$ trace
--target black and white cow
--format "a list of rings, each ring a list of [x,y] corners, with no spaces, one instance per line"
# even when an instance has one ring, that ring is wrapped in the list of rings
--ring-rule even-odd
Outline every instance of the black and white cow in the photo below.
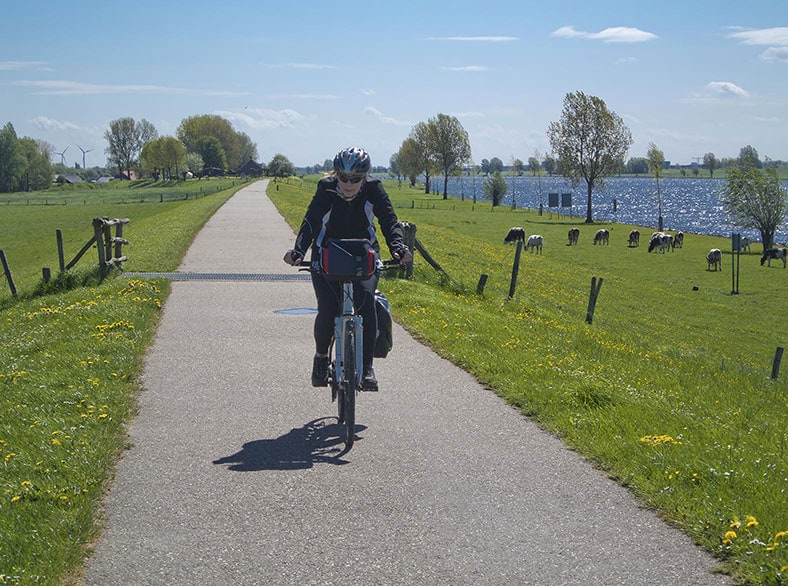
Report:
[[[534,234],[529,237],[526,244],[526,250],[530,250],[532,252],[536,251],[538,254],[542,254],[543,236]]]
[[[672,250],[673,236],[662,232],[654,232],[651,236],[649,243],[648,251],[649,253],[656,249],[658,252],[663,253],[668,249]]]
[[[570,246],[579,244],[578,243],[580,232],[579,228],[575,227],[571,227],[568,232],[568,245]]]
[[[762,267],[767,260],[769,267],[772,259],[783,261],[782,262],[785,269],[788,264],[788,249],[784,248],[772,248],[765,250],[760,262]]]
[[[606,229],[600,229],[596,231],[593,242],[594,245],[599,244],[609,245],[609,231]]]
[[[639,247],[640,231],[635,229],[630,231],[629,236],[628,243],[628,247]]]
[[[525,242],[525,230],[521,227],[511,227],[504,239],[504,244],[511,243],[515,243],[519,241]]]

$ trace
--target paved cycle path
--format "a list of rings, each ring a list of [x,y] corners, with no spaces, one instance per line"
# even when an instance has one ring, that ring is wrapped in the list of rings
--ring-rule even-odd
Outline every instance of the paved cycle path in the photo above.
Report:
[[[158,331],[145,363],[139,413],[129,428],[131,448],[124,454],[106,501],[106,528],[85,568],[85,585],[361,584],[722,585],[729,580],[710,571],[716,563],[685,536],[639,505],[629,493],[460,370],[395,327],[395,346],[388,358],[375,362],[381,391],[360,395],[357,413],[358,437],[352,450],[344,455],[328,391],[310,387],[313,314],[301,310],[316,306],[309,281],[174,281]],[[241,189],[208,222],[187,253],[180,270],[186,272],[294,274],[280,259],[294,235],[265,195],[265,180]]]

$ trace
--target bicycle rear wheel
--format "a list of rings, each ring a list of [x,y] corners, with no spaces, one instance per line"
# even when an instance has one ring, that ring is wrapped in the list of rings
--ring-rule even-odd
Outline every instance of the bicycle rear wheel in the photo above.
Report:
[[[357,369],[355,351],[356,333],[351,323],[344,334],[344,365],[339,397],[340,423],[344,420],[346,432],[345,443],[348,448],[353,445],[355,430],[355,410]]]

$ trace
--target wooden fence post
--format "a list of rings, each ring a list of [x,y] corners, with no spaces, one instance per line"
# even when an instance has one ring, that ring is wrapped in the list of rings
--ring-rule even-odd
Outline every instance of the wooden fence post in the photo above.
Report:
[[[479,283],[478,281],[476,292],[477,290],[477,294],[482,294],[486,285],[487,279],[488,279],[488,275],[484,273],[480,275]]]
[[[63,242],[62,231],[57,228],[56,232],[58,252],[59,268],[61,273],[65,271],[65,264],[64,255]]]
[[[6,277],[13,297],[17,298],[17,292],[11,273],[10,268],[3,250],[0,250],[0,260],[2,263],[4,273]]]
[[[402,225],[405,243],[413,256],[415,256],[416,248],[415,244],[417,227],[414,223],[403,222]],[[412,278],[413,274],[413,260],[405,265],[405,274],[406,278]]]
[[[782,357],[784,349],[781,347],[777,347],[773,363],[771,377],[774,381],[778,378],[780,367]]]
[[[510,299],[514,297],[515,290],[518,276],[521,253],[523,246],[523,241],[518,239],[514,263],[513,265],[512,274],[509,292],[509,297]]]
[[[600,289],[602,285],[603,279],[600,277],[597,282],[597,277],[592,277],[591,284],[591,289],[589,298],[589,302],[587,312],[586,321],[588,324],[592,324],[596,304]]]

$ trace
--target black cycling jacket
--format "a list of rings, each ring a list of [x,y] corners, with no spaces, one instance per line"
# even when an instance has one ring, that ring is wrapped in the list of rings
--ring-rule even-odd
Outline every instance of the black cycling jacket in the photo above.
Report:
[[[376,216],[390,252],[401,255],[405,247],[402,229],[387,193],[379,179],[369,179],[365,181],[356,197],[350,201],[344,200],[337,190],[338,182],[337,177],[328,177],[319,181],[316,192],[308,207],[296,239],[294,249],[304,256],[310,246],[319,247],[329,238],[365,238],[371,241],[376,250],[380,250],[374,223]]]

